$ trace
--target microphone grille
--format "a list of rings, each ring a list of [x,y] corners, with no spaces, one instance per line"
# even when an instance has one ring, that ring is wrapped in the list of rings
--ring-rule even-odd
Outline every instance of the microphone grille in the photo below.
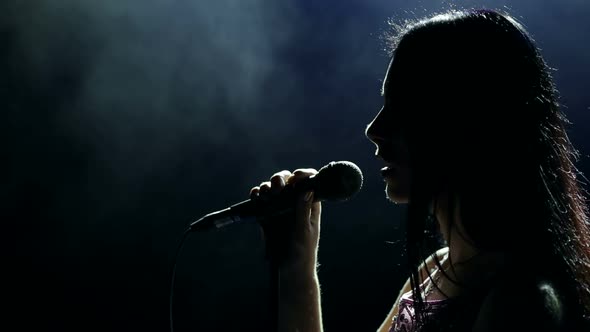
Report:
[[[315,176],[316,185],[315,194],[317,199],[331,201],[344,201],[349,199],[352,197],[361,189],[363,181],[363,176],[359,167],[353,163],[348,161],[340,161],[336,162],[331,162],[320,169],[318,173]]]

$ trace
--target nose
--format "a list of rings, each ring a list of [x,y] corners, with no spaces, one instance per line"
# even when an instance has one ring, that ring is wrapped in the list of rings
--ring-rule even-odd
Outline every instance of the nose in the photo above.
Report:
[[[366,137],[370,140],[377,145],[384,143],[386,141],[384,132],[384,110],[382,107],[381,109],[374,119],[368,124],[365,133]]]

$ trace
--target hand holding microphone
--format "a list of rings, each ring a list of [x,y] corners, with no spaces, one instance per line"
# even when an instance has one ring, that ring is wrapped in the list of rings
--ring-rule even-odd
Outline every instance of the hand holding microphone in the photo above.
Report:
[[[275,310],[280,307],[286,309],[274,312],[276,317],[282,317],[280,321],[289,323],[290,319],[286,315],[304,310],[314,310],[319,295],[315,272],[320,229],[321,201],[344,201],[355,195],[361,189],[363,178],[360,169],[353,163],[346,161],[328,163],[318,171],[314,169],[298,169],[293,172],[282,171],[275,174],[267,181],[251,189],[249,199],[221,210],[210,213],[190,224],[177,250],[178,254],[187,235],[193,232],[202,232],[220,228],[250,220],[256,220],[261,227],[266,245],[266,254],[271,266],[271,287],[274,291],[271,297]],[[172,311],[175,268],[175,262],[171,274],[170,313],[171,330],[173,330]],[[296,300],[289,295],[285,295],[279,291],[281,282],[290,295],[296,293],[305,296]]]
[[[315,271],[320,230],[321,212],[321,200],[336,201],[347,200],[359,191],[362,185],[362,174],[356,164],[344,161],[331,163],[321,168],[319,172],[314,169],[298,169],[293,172],[283,171],[276,173],[267,181],[251,189],[250,194],[251,199],[260,201],[271,206],[280,205],[282,201],[292,208],[281,210],[285,213],[266,216],[258,219],[261,227],[266,245],[267,259],[276,261],[284,267],[291,265],[298,265],[298,269],[302,268],[311,272]]]
[[[278,261],[281,266],[296,264],[311,272],[314,271],[317,260],[317,251],[319,240],[321,212],[321,202],[314,199],[314,190],[302,190],[296,196],[293,202],[294,209],[278,217],[261,218],[259,221],[265,242],[267,259]],[[253,199],[259,199],[265,201],[270,201],[281,195],[287,186],[294,188],[304,180],[319,173],[314,169],[297,169],[292,173],[288,171],[278,172],[271,177],[270,181],[264,182],[259,186],[252,188],[249,196]]]
[[[318,171],[314,169],[299,169],[293,172],[285,171],[274,174],[269,181],[251,189],[250,199],[233,205],[229,208],[211,213],[194,222],[190,226],[190,231],[205,231],[223,227],[247,220],[256,220],[262,227],[267,247],[267,257],[275,262],[286,260],[309,260],[315,256],[319,234],[319,226],[321,210],[320,200],[343,201],[349,199],[361,189],[363,179],[361,171],[355,164],[347,161],[341,161],[328,163]]]

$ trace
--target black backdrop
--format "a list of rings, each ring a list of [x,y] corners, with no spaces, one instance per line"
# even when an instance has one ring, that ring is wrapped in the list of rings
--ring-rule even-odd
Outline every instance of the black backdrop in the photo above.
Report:
[[[362,132],[381,105],[379,90],[388,60],[380,37],[388,28],[387,21],[400,22],[450,8],[450,2],[363,0],[318,1],[308,0],[169,0],[58,0],[32,1],[3,1],[0,5],[2,150],[8,171],[1,172],[4,312],[2,323],[13,330],[140,331],[166,331],[168,324],[168,275],[176,243],[188,223],[209,212],[246,198],[249,189],[279,170],[321,166],[332,160],[350,160],[358,164],[366,175],[363,191],[347,204],[324,204],[319,270],[325,330],[374,331],[386,315],[405,276],[398,270],[404,209],[386,202],[372,146]],[[212,233],[191,235],[178,261],[175,314],[178,331],[264,330],[268,321],[268,279],[259,229],[252,225],[240,225]],[[528,27],[553,67],[567,113],[573,123],[569,134],[581,153],[579,168],[589,174],[589,117],[590,50],[588,43],[590,5],[578,0],[525,0],[511,4],[507,1],[452,1],[460,7],[507,8]]]

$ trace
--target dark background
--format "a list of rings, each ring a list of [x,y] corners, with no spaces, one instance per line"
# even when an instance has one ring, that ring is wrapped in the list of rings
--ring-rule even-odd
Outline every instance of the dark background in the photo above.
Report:
[[[590,174],[590,99],[587,94],[590,83],[590,5],[585,0],[455,1],[313,0],[112,0],[4,1],[0,4],[0,87],[2,160],[7,169],[1,175],[3,313],[2,330],[20,331],[32,328],[57,331],[166,331],[168,324],[169,273],[176,244],[187,224],[203,215],[247,198],[249,189],[279,170],[322,166],[333,159],[357,162],[366,175],[364,189],[347,204],[324,204],[319,275],[321,281],[324,325],[327,331],[375,331],[388,312],[406,275],[399,271],[404,208],[386,202],[373,145],[364,137],[364,128],[381,106],[379,91],[388,60],[381,37],[389,29],[388,20],[398,23],[451,8],[476,7],[505,8],[526,25],[552,67],[570,121],[570,137],[581,152],[579,169]],[[265,330],[269,320],[267,306],[268,278],[259,229],[253,225],[239,225],[211,233],[191,235],[178,261],[175,314],[177,331]]]

